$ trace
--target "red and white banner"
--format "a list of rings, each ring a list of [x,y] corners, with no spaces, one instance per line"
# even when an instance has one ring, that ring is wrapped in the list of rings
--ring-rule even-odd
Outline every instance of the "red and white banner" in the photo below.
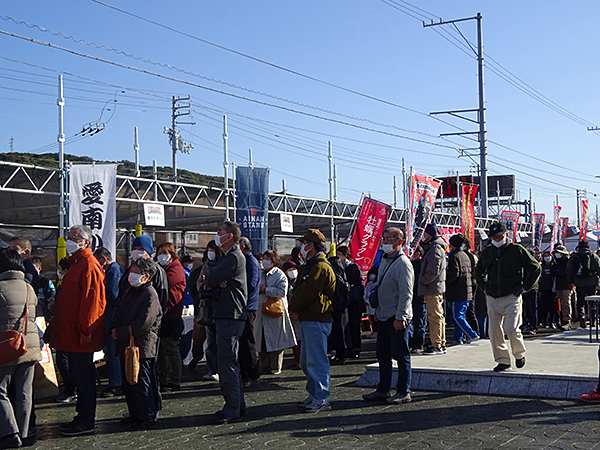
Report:
[[[562,208],[558,205],[554,205],[554,223],[552,233],[552,237],[549,251],[552,252],[554,248],[555,245],[559,243],[558,241],[559,237],[560,217],[560,212]]]
[[[533,242],[534,248],[541,249],[541,246],[544,232],[545,218],[545,214],[533,214]]]
[[[560,217],[559,222],[559,231],[557,243],[559,243],[564,246],[566,245],[566,240],[568,228],[568,224],[569,220],[568,217]]]
[[[478,187],[475,185],[461,184],[461,226],[462,234],[471,241],[471,250],[473,250],[475,242],[475,214],[474,212],[475,200]]]
[[[353,258],[363,272],[370,270],[373,264],[374,258],[379,248],[381,238],[386,226],[388,218],[391,212],[391,207],[383,203],[373,200],[369,198],[365,198],[362,205],[352,236],[350,244],[350,251]]]
[[[579,240],[586,240],[587,242],[587,236],[586,238],[587,230],[588,226],[587,217],[589,206],[589,200],[585,199],[581,199],[581,207],[582,211],[580,227],[580,233]]]
[[[421,240],[425,227],[429,223],[435,200],[441,183],[430,177],[417,175],[413,175],[409,181],[409,208],[407,222],[407,239],[406,254],[410,259]]]
[[[518,224],[520,215],[520,212],[514,211],[502,211],[501,216],[501,221],[505,224],[508,231],[512,238],[512,242],[518,242],[517,239]]]
[[[460,228],[456,228],[438,227],[437,229],[438,233],[442,238],[446,244],[446,252],[450,252],[449,242],[450,238],[455,234],[457,234],[461,233],[461,229]]]

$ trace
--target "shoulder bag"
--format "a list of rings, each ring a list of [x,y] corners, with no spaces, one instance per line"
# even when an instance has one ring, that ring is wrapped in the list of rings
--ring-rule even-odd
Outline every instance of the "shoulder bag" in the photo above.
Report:
[[[11,330],[0,332],[0,365],[6,364],[15,360],[27,353],[27,348],[25,340],[25,335],[27,334],[28,312],[28,307],[30,291],[30,286],[26,283],[27,293],[26,305],[19,319],[21,323],[19,330]]]
[[[262,313],[270,317],[274,317],[275,318],[284,316],[285,310],[284,306],[281,301],[281,299],[274,298],[270,297],[265,300],[262,306]]]
[[[378,288],[381,284],[385,275],[389,269],[393,264],[402,254],[401,250],[399,250],[399,254],[395,257],[385,270],[380,279],[378,279],[377,284],[370,294],[369,297],[369,303],[374,310],[379,306],[378,293]]]

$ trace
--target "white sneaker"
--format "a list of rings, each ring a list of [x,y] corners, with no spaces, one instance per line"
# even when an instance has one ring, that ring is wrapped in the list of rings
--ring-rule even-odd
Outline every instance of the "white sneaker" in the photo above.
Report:
[[[331,405],[329,399],[328,399],[324,401],[315,402],[315,401],[306,406],[304,411],[307,413],[315,413],[323,411],[331,411]]]
[[[203,380],[208,381],[219,381],[219,375],[217,374],[206,374],[203,376]]]

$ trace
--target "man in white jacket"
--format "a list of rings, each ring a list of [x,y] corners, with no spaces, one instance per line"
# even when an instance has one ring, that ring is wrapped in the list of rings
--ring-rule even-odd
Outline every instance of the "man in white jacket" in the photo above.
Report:
[[[379,303],[376,309],[378,328],[376,352],[379,365],[380,380],[376,391],[362,396],[365,401],[385,401],[389,404],[409,403],[411,399],[410,389],[411,379],[411,363],[409,341],[412,317],[412,303],[414,274],[412,264],[408,258],[402,251],[404,236],[402,230],[395,228],[389,228],[384,231],[382,240],[384,254],[379,268],[378,289],[378,299]],[[392,358],[398,362],[398,378],[395,396],[390,396],[390,391],[392,379]]]

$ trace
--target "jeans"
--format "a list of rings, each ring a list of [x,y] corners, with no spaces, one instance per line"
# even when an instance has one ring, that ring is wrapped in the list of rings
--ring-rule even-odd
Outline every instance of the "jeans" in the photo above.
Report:
[[[470,327],[466,320],[466,312],[469,305],[468,300],[463,302],[450,302],[451,307],[454,321],[455,324],[454,339],[457,342],[462,342],[462,340],[465,335],[469,338],[473,338],[477,337],[477,333]]]
[[[76,386],[69,365],[68,353],[61,351],[56,351],[56,363],[58,367],[59,372],[63,380],[63,386],[64,390],[67,395],[71,396],[75,395],[76,391]]]
[[[96,401],[96,371],[93,359],[93,353],[85,353],[67,352],[70,371],[76,386],[77,396],[76,410],[77,415],[74,419],[86,428],[93,428],[95,423]]]
[[[237,418],[246,408],[239,363],[238,361],[239,341],[244,329],[246,323],[244,320],[224,319],[216,319],[217,357],[218,357],[219,377],[220,390],[225,400],[225,405],[221,412],[222,416]]]
[[[330,369],[329,360],[327,356],[327,342],[329,334],[331,333],[332,323],[327,322],[301,321],[302,344],[301,346],[300,363],[303,371],[307,377],[306,390],[315,402],[324,402],[328,400],[331,392]]]
[[[488,329],[488,318],[486,314],[485,316],[481,316],[477,317],[477,320],[479,324],[480,336],[480,337],[484,339],[488,339],[489,338]]]
[[[116,340],[111,337],[110,330],[113,318],[116,311],[116,306],[114,307],[110,307],[105,310],[105,343],[103,348],[105,361],[107,368],[109,384],[110,387],[120,387],[122,384],[122,377],[121,362],[116,350]]]
[[[398,364],[398,376],[396,388],[398,394],[410,394],[411,376],[412,376],[410,350],[409,345],[409,338],[412,331],[412,325],[409,323],[407,327],[400,331],[396,331],[393,325],[395,318],[393,317],[385,321],[379,321],[376,348],[377,358],[379,365],[380,380],[377,388],[377,392],[386,393],[390,390],[392,379],[392,359],[396,360]]]
[[[0,367],[0,437],[18,433],[25,439],[28,435],[28,431],[33,402],[33,383],[35,364],[31,362],[14,365],[7,365]],[[13,394],[15,399],[9,399],[9,387]]]
[[[159,391],[155,358],[140,359],[140,367],[138,377],[138,384],[132,385],[126,382],[123,385],[123,390],[126,400],[131,418],[137,422],[155,421],[158,417],[158,412],[161,408],[161,397]],[[121,360],[121,365],[124,369],[124,358],[122,355]],[[125,374],[123,370],[122,375],[124,380]]]
[[[413,320],[414,330],[412,335],[409,340],[411,349],[420,349],[424,347],[426,333],[427,321],[427,314],[426,303],[412,303],[413,313]]]

